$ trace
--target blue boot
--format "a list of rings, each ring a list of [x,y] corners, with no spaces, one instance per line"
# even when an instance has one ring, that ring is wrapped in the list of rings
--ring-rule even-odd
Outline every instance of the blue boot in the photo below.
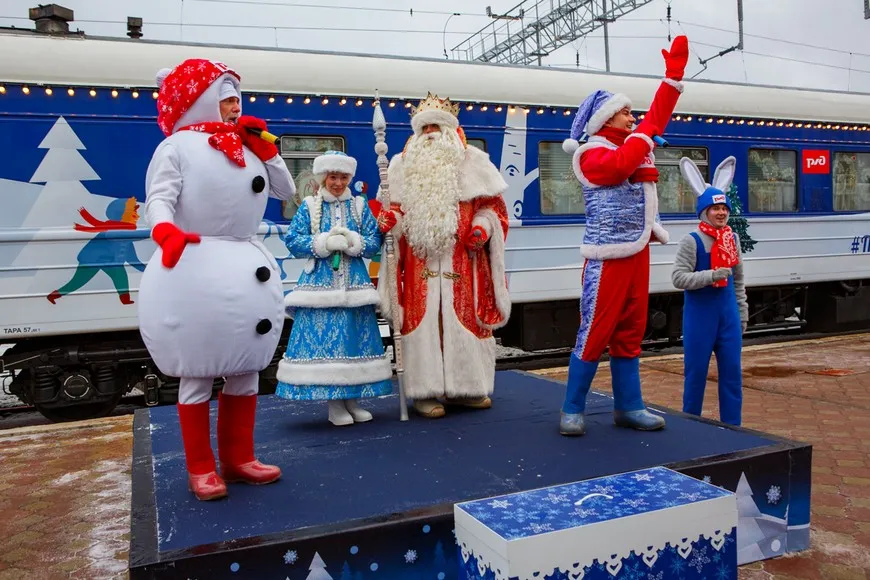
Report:
[[[644,431],[650,431],[662,429],[665,425],[664,417],[647,412],[642,399],[638,358],[627,358],[611,357],[610,362],[614,400],[614,421],[617,426],[631,428]]]
[[[560,433],[568,436],[585,434],[585,423],[583,413],[585,412],[586,400],[593,379],[598,367],[598,362],[585,362],[572,353],[570,360],[566,393],[566,398],[560,416]]]

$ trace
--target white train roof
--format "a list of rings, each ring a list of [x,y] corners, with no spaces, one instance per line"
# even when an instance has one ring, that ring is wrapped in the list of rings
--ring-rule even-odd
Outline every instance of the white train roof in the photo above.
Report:
[[[420,99],[429,91],[462,102],[575,107],[589,92],[601,88],[629,95],[636,109],[646,110],[661,79],[651,76],[594,73],[583,71],[411,58],[248,47],[73,36],[53,37],[40,34],[11,32],[0,34],[0,81],[61,86],[155,87],[155,73],[161,68],[173,66],[188,58],[206,58],[221,61],[240,73],[244,92],[372,97],[377,89],[383,98]],[[720,115],[816,122],[870,123],[870,94],[812,90],[707,81],[687,81],[677,111],[686,114]]]

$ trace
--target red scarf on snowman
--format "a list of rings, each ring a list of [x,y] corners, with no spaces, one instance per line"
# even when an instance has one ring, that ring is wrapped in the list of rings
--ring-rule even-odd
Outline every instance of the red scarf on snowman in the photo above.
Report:
[[[724,268],[731,268],[737,264],[739,259],[734,236],[731,228],[727,225],[721,228],[717,228],[702,220],[698,227],[701,232],[713,238],[714,241],[711,250],[711,269]],[[712,287],[723,287],[727,286],[728,280],[726,279],[713,282]]]
[[[158,125],[167,137],[172,134],[176,124],[204,92],[224,74],[230,74],[240,81],[240,76],[222,63],[201,59],[188,59],[171,70],[159,84],[159,91],[157,103],[158,113]],[[241,167],[245,167],[243,141],[235,124],[214,121],[194,124],[176,130],[178,131],[189,130],[212,134],[208,141],[212,147],[222,152],[233,162]]]

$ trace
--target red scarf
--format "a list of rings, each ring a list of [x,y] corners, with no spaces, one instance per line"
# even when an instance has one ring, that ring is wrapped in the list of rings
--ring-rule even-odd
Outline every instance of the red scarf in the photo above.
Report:
[[[192,125],[190,125],[177,130],[179,131],[189,130],[213,134],[207,140],[211,146],[219,151],[223,152],[231,161],[241,167],[246,167],[244,158],[243,143],[242,139],[237,132],[237,126],[231,123],[217,122],[206,122]]]
[[[83,219],[89,223],[89,226],[81,225],[75,222],[74,227],[75,231],[90,232],[98,232],[114,230],[135,230],[137,226],[133,223],[114,220],[101,221],[96,218],[85,209],[81,208],[79,212]]]
[[[731,228],[727,225],[721,228],[717,228],[705,222],[701,221],[698,227],[701,232],[713,238],[714,242],[711,251],[711,269],[724,268],[731,268],[738,263],[738,253]],[[727,279],[717,281],[712,284],[715,287],[723,287],[727,286]]]

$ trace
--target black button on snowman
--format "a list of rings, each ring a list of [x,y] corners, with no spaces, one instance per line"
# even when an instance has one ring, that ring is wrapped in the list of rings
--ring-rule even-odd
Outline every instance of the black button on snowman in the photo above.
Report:
[[[252,181],[252,188],[255,193],[259,193],[263,191],[265,187],[266,183],[264,177],[257,175]]]

